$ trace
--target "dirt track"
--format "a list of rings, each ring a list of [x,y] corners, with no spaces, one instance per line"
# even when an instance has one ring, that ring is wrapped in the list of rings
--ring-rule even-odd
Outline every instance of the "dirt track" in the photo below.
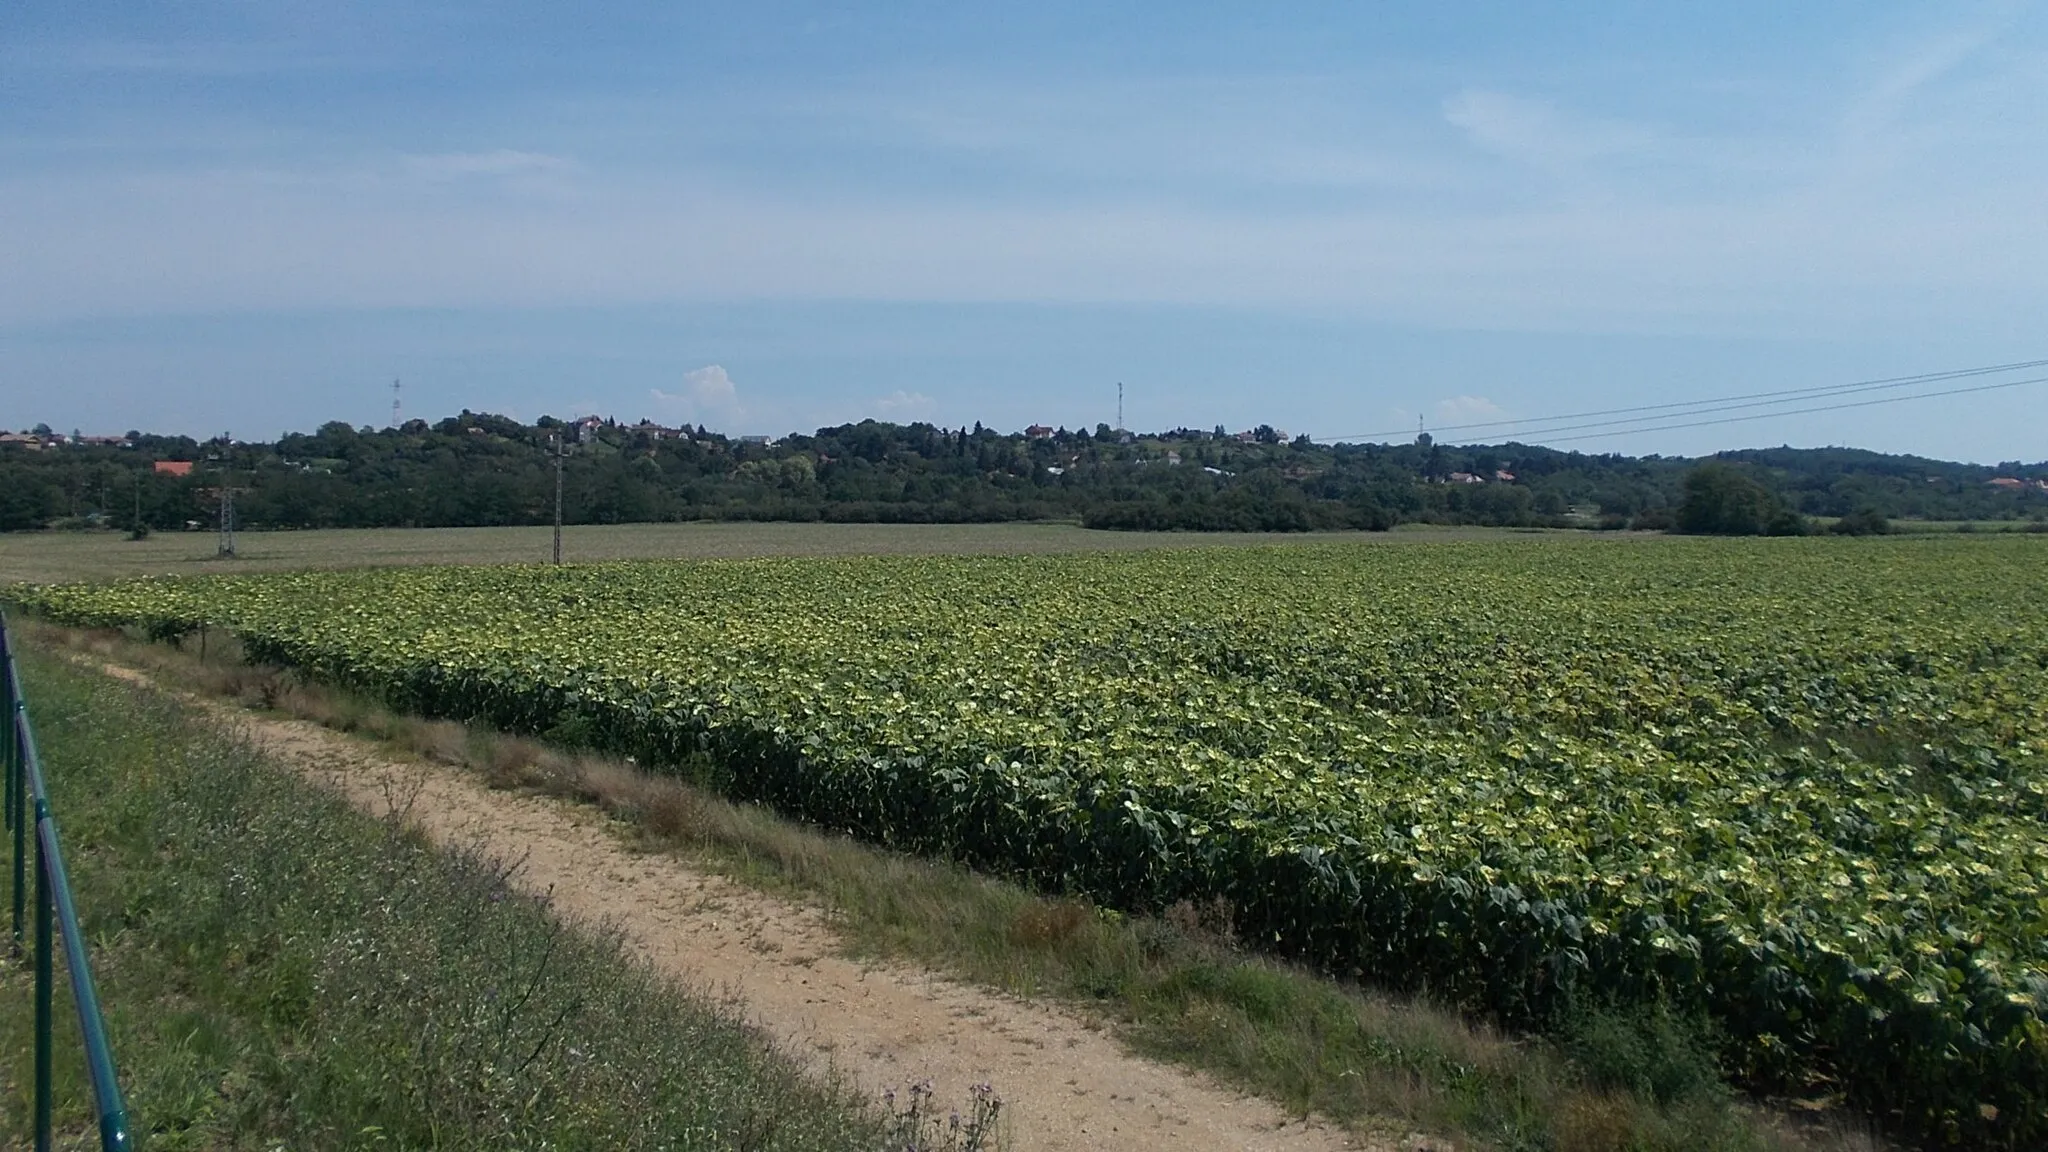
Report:
[[[942,1104],[964,1103],[971,1085],[987,1080],[1005,1100],[1007,1147],[1018,1152],[1068,1152],[1104,1148],[1190,1152],[1302,1152],[1369,1147],[1335,1127],[1287,1115],[1273,1103],[1244,1097],[1196,1074],[1131,1055],[1093,1021],[1061,1007],[1021,1000],[911,967],[857,962],[843,958],[838,940],[818,910],[771,897],[667,857],[634,852],[607,829],[605,817],[590,808],[544,797],[496,791],[454,768],[391,760],[362,742],[309,723],[260,717],[219,702],[187,697],[277,757],[378,815],[399,800],[431,838],[453,845],[476,845],[499,859],[524,861],[517,880],[572,920],[616,925],[633,951],[680,980],[736,996],[749,1017],[792,1051],[847,1076],[870,1092],[929,1078]],[[152,683],[140,672],[109,665],[103,670],[133,682]]]

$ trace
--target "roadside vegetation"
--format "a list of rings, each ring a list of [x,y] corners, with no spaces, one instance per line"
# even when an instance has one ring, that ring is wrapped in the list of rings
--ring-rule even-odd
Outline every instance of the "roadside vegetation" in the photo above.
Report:
[[[732,1008],[673,987],[624,957],[615,940],[587,926],[567,926],[507,882],[518,864],[432,849],[400,820],[375,820],[277,766],[161,695],[120,685],[33,650],[22,661],[125,1091],[148,1149],[402,1148],[723,1149],[839,1150],[883,1147],[888,1117],[842,1088],[816,1083],[741,1023]],[[0,1144],[26,1147],[28,1081],[18,1054],[32,1050],[31,980],[24,964],[0,964]],[[88,1085],[60,991],[57,1114],[65,1147],[92,1147]]]
[[[1867,1149],[1879,1146],[1828,1098],[1760,1103],[1743,1097],[1723,1082],[1706,1024],[1668,1010],[1584,1004],[1551,1039],[1506,1034],[1419,997],[1392,996],[1333,980],[1262,955],[1239,938],[1236,911],[1225,902],[1175,904],[1159,916],[1128,916],[1079,900],[1048,897],[944,863],[903,856],[787,821],[756,805],[734,804],[669,776],[644,773],[629,761],[487,729],[396,713],[373,700],[276,668],[246,664],[235,641],[215,631],[203,660],[196,635],[177,646],[145,643],[140,636],[29,623],[38,643],[148,671],[163,682],[380,741],[387,751],[476,772],[495,787],[533,791],[596,805],[615,818],[619,832],[649,851],[669,852],[738,880],[823,905],[854,951],[910,959],[1025,996],[1049,996],[1086,1006],[1142,1052],[1205,1070],[1252,1091],[1379,1136],[1434,1132],[1456,1147],[1603,1152],[1631,1149]]]

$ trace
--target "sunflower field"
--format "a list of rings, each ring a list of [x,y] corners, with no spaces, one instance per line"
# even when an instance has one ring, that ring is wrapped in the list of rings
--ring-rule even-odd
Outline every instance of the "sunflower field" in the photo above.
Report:
[[[1542,1024],[1573,1003],[1663,1000],[1714,1019],[1728,1072],[1757,1087],[1840,1093],[1937,1143],[2048,1146],[2048,540],[1955,538],[1439,542],[987,558],[899,557],[400,569],[41,586],[8,593],[59,622],[178,635],[203,625],[234,630],[252,655],[376,693],[400,708],[577,738],[654,763],[712,765],[719,787],[815,823],[1134,909],[1225,896],[1245,937],[1341,974],[1430,993],[1515,1022]]]

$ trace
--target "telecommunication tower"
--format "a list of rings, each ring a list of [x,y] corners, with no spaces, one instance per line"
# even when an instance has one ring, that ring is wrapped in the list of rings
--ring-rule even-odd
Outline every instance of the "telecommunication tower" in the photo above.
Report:
[[[221,450],[218,456],[209,453],[208,460],[219,460],[221,483],[216,490],[200,489],[198,496],[216,495],[218,499],[218,533],[217,556],[221,558],[232,558],[236,556],[236,518],[234,497],[237,490],[234,484],[233,455],[234,442],[230,433],[224,431],[219,440]]]
[[[1118,392],[1118,411],[1117,432],[1125,431],[1124,420],[1124,386],[1120,381],[1117,386]]]
[[[392,404],[392,428],[397,429],[402,427],[400,390],[401,382],[395,378],[391,386],[393,395]]]
[[[220,487],[218,558],[233,558],[236,554],[235,527],[234,488],[231,483],[225,483]]]

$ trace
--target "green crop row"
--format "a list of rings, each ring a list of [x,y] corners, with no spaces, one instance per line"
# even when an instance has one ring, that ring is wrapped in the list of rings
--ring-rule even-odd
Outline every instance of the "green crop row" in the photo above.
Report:
[[[2032,539],[1321,546],[1070,557],[890,558],[402,570],[49,586],[21,594],[56,619],[178,633],[203,623],[235,629],[255,654],[379,692],[398,705],[536,731],[582,732],[609,746],[678,763],[707,752],[729,791],[874,840],[950,856],[1133,908],[1224,895],[1247,933],[1338,972],[1431,991],[1518,1021],[1540,1023],[1582,999],[1665,999],[1718,1020],[1732,1072],[1762,1086],[1832,1084],[1931,1141],[2029,1146],[2048,1139],[2048,830],[2048,550]]]

